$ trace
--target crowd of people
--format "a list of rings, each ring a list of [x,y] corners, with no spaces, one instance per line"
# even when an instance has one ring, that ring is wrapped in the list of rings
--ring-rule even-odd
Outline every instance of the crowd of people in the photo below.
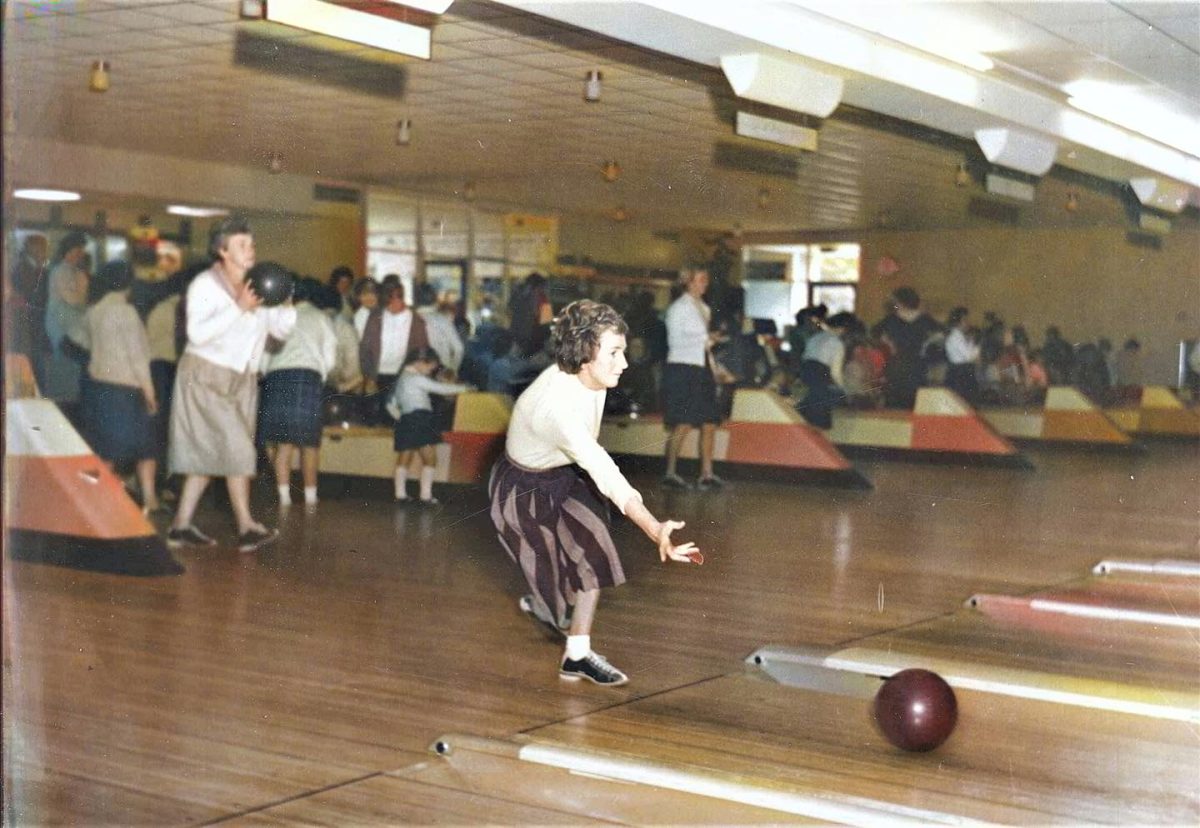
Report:
[[[179,246],[160,239],[155,264],[139,273],[129,261],[113,260],[92,274],[87,257],[88,237],[79,231],[66,234],[51,260],[46,236],[29,234],[5,283],[5,351],[27,357],[42,395],[56,402],[100,457],[124,476],[147,514],[169,511],[163,500],[176,500],[167,539],[171,546],[210,546],[216,542],[194,524],[195,511],[212,477],[225,477],[240,548],[249,551],[271,542],[277,534],[250,513],[250,482],[264,456],[274,470],[280,506],[292,504],[292,464],[298,456],[305,504],[316,504],[321,428],[332,408],[357,420],[391,425],[395,431],[397,499],[405,499],[409,465],[423,466],[418,473],[420,501],[432,505],[432,447],[441,440],[431,416],[430,394],[454,394],[468,387],[429,379],[434,373],[458,371],[465,354],[457,297],[418,286],[416,308],[409,304],[399,276],[356,279],[348,268],[336,268],[327,281],[297,276],[276,263],[257,261],[252,230],[243,219],[229,218],[215,226],[205,260],[185,268]],[[267,306],[252,286],[266,276],[295,285],[287,299]]]
[[[108,262],[92,275],[84,233],[68,232],[50,258],[46,236],[28,234],[6,284],[6,348],[28,355],[43,395],[58,402],[101,456],[126,473],[149,513],[163,509],[160,491],[178,498],[169,540],[195,545],[214,542],[192,523],[196,505],[212,476],[226,477],[242,546],[254,548],[274,535],[249,513],[249,482],[264,454],[274,470],[280,505],[292,503],[292,468],[298,457],[305,504],[316,504],[321,426],[328,419],[390,425],[395,429],[395,498],[407,501],[410,470],[416,473],[419,502],[433,504],[434,445],[449,424],[450,396],[472,387],[518,397],[555,360],[551,332],[555,316],[545,277],[535,272],[516,285],[504,311],[489,299],[472,325],[457,294],[418,282],[411,305],[400,277],[357,277],[348,267],[336,267],[326,280],[296,277],[294,296],[279,307],[265,307],[244,279],[253,267],[280,267],[255,261],[253,235],[244,221],[228,219],[216,227],[207,260],[185,268],[178,245],[159,240],[153,273],[138,273],[125,261]],[[912,408],[919,387],[944,384],[973,405],[1038,404],[1048,385],[1072,384],[1106,405],[1142,383],[1141,345],[1131,337],[1116,351],[1107,339],[1073,345],[1052,325],[1036,348],[1025,330],[988,311],[977,322],[967,307],[956,307],[941,322],[929,316],[911,286],[895,289],[880,320],[869,326],[852,312],[829,313],[824,306],[803,308],[781,337],[768,325],[745,319],[736,300],[714,310],[705,302],[710,276],[702,267],[682,270],[672,303],[660,314],[652,293],[641,288],[603,297],[628,324],[628,349],[621,387],[606,397],[609,412],[661,411],[666,426],[664,487],[720,488],[724,483],[712,468],[716,426],[727,417],[734,388],[772,384],[791,397],[810,424],[829,429],[837,406]],[[699,430],[700,464],[694,482],[680,475],[679,450],[691,430]],[[182,476],[182,486],[166,486],[170,474]]]

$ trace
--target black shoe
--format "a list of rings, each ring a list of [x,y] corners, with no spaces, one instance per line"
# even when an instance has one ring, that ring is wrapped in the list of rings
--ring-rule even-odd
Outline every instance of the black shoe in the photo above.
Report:
[[[179,529],[172,528],[167,533],[166,541],[169,548],[177,548],[187,546],[204,547],[215,546],[217,542],[212,538],[206,535],[194,526],[190,525]]]
[[[238,550],[242,552],[252,552],[275,541],[278,536],[278,530],[273,528],[263,531],[255,529],[251,529],[241,534],[238,541]]]
[[[697,487],[702,490],[713,490],[725,487],[725,481],[715,475],[700,478],[697,483]]]
[[[564,657],[559,674],[561,678],[574,681],[581,679],[586,679],[598,685],[614,687],[628,683],[628,678],[625,674],[608,663],[604,657],[592,651],[583,659],[575,660]]]
[[[431,497],[429,498],[422,498],[418,500],[418,504],[423,507],[436,507],[440,505],[440,502],[437,498]]]
[[[666,474],[661,480],[661,485],[667,488],[679,489],[684,490],[689,489],[690,485],[681,477],[677,474]]]
[[[541,615],[536,608],[532,595],[524,595],[519,600],[518,604],[521,611],[525,613],[553,638],[561,640],[566,638],[567,632],[552,620]]]

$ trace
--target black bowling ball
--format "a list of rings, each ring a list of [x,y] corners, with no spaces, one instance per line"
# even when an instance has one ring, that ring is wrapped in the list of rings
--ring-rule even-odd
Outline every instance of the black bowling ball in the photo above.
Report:
[[[327,425],[342,425],[361,421],[362,415],[359,398],[351,395],[343,395],[339,394],[327,397],[322,403],[322,420]]]
[[[287,301],[292,295],[294,287],[294,278],[290,271],[279,264],[272,262],[261,262],[254,265],[246,274],[246,281],[250,283],[254,291],[260,298],[264,306],[270,307],[279,305]]]

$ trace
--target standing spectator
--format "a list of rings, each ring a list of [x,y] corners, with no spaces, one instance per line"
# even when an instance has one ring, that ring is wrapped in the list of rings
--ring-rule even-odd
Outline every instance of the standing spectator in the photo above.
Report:
[[[436,446],[442,442],[442,433],[436,424],[431,395],[455,395],[469,390],[469,386],[436,381],[431,377],[439,366],[437,353],[431,348],[418,348],[409,352],[389,404],[389,412],[397,421],[394,431],[394,449],[397,453],[394,475],[394,494],[397,501],[407,501],[407,478],[409,468],[415,458],[419,467],[419,500],[424,505],[438,505],[432,493],[433,478],[436,468]]]
[[[666,470],[662,484],[674,488],[687,488],[688,484],[677,472],[678,457],[684,438],[694,428],[700,428],[700,475],[698,483],[701,488],[719,488],[724,482],[714,474],[713,459],[716,426],[721,419],[713,370],[711,347],[715,340],[710,334],[711,310],[702,298],[709,286],[709,274],[704,268],[687,268],[681,272],[678,285],[683,291],[667,310],[665,319],[668,337],[668,354],[663,376],[664,424],[669,431],[666,449]]]
[[[340,313],[349,319],[353,316],[355,309],[351,294],[355,284],[354,272],[350,268],[344,265],[338,265],[331,271],[328,283],[338,294],[340,302]]]
[[[365,391],[373,398],[365,403],[374,422],[390,422],[385,406],[407,354],[415,348],[429,347],[427,328],[422,316],[413,312],[406,302],[404,286],[398,279],[386,279],[381,286],[380,305],[363,317],[360,332],[360,366],[365,379]],[[359,318],[356,314],[356,326]]]
[[[101,298],[87,310],[72,336],[90,355],[88,366],[89,381],[84,385],[82,397],[82,425],[93,451],[119,472],[134,465],[146,515],[160,508],[156,490],[156,467],[153,419],[158,407],[156,392],[151,376],[149,343],[142,321],[128,299],[134,276],[131,266],[122,260],[105,264],[94,281],[96,292]]]
[[[546,278],[539,273],[535,272],[529,274],[511,299],[509,307],[510,315],[510,330],[524,354],[531,355],[541,351],[545,345],[553,318],[553,311],[546,289]]]
[[[274,540],[278,533],[255,520],[250,512],[250,481],[256,472],[257,456],[254,437],[258,397],[257,369],[268,335],[284,341],[296,323],[296,309],[289,304],[265,308],[247,278],[255,264],[255,246],[251,229],[244,219],[229,216],[214,228],[209,249],[215,263],[194,279],[187,292],[187,345],[179,361],[171,419],[169,453],[172,472],[185,475],[177,512],[167,536],[168,545],[212,546],[216,542],[192,524],[199,501],[213,476],[224,476],[237,525],[239,550],[252,551]],[[280,266],[264,263],[258,267],[286,272]]]
[[[69,332],[77,328],[85,312],[89,289],[89,278],[84,268],[87,238],[82,232],[70,232],[59,244],[54,266],[51,270],[44,322],[48,345],[48,353],[44,363],[42,382],[42,395],[56,401],[68,411],[72,411],[79,400],[82,369],[80,362],[69,353],[69,346],[64,349]]]
[[[296,318],[294,328],[280,349],[264,358],[265,369],[259,415],[259,440],[267,446],[272,458],[280,506],[291,505],[290,481],[294,451],[299,449],[305,505],[316,505],[320,445],[322,433],[322,407],[324,382],[336,364],[337,339],[332,322],[313,300],[328,287],[313,279],[302,279],[297,282],[294,297]]]
[[[49,253],[48,240],[43,234],[31,233],[24,237],[18,259],[14,265],[10,274],[12,289],[23,296],[30,307],[44,311],[48,293],[47,270],[47,262]]]
[[[436,290],[429,283],[424,283],[415,290],[415,302],[418,312],[424,319],[428,334],[430,347],[436,352],[442,365],[457,377],[463,359],[464,345],[455,326],[452,314],[445,313],[438,301]]]
[[[24,237],[18,259],[9,274],[8,287],[11,291],[5,301],[5,339],[11,350],[13,342],[20,342],[22,346],[16,352],[24,353],[28,357],[36,375],[41,376],[42,363],[48,350],[48,343],[44,332],[45,310],[48,294],[48,282],[47,263],[49,253],[48,240],[44,235],[33,233]]]
[[[969,324],[969,310],[965,307],[959,306],[952,310],[947,320],[948,333],[945,343],[945,352],[948,365],[945,385],[974,407],[978,402],[978,373],[980,354],[980,347]]]
[[[917,390],[925,381],[922,354],[926,341],[938,328],[937,323],[921,310],[920,296],[912,287],[899,287],[893,294],[891,311],[876,327],[876,332],[890,348],[891,354],[885,369],[886,386],[884,392],[885,405],[890,408],[913,409]]]

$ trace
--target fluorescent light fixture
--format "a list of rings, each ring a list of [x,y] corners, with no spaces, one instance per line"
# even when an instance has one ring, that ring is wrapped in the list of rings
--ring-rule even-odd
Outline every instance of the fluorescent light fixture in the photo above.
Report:
[[[207,218],[224,216],[229,215],[228,209],[218,208],[196,207],[184,205],[170,205],[166,208],[166,212],[173,215],[198,218]]]
[[[81,194],[71,191],[37,188],[24,188],[14,190],[13,194],[15,198],[38,201],[55,202],[70,202],[82,200]]]
[[[1187,204],[1191,193],[1191,188],[1184,184],[1166,179],[1151,177],[1130,179],[1130,185],[1141,204],[1174,214],[1180,213]]]
[[[828,116],[838,107],[843,91],[843,78],[812,69],[800,63],[758,53],[721,56],[721,67],[735,93],[740,97],[823,118]]]
[[[388,18],[317,0],[271,0],[262,4],[242,2],[242,17],[256,18],[387,51],[427,59],[431,56],[431,33],[429,29]]]
[[[1069,96],[1068,103],[1075,108],[1195,156],[1200,156],[1200,120],[1171,110],[1149,99],[1135,88],[1102,82],[1085,80],[1069,84],[1064,88]]]
[[[929,13],[910,3],[869,3],[835,2],[828,0],[789,0],[794,5],[801,6],[819,14],[983,73],[995,67],[993,61],[972,46],[987,43],[992,49],[1004,46],[992,31],[969,25],[969,20],[932,20]]]
[[[988,162],[1032,175],[1039,176],[1044,175],[1053,166],[1057,153],[1057,145],[1055,141],[1015,129],[1005,128],[976,129],[975,136],[976,140]]]

